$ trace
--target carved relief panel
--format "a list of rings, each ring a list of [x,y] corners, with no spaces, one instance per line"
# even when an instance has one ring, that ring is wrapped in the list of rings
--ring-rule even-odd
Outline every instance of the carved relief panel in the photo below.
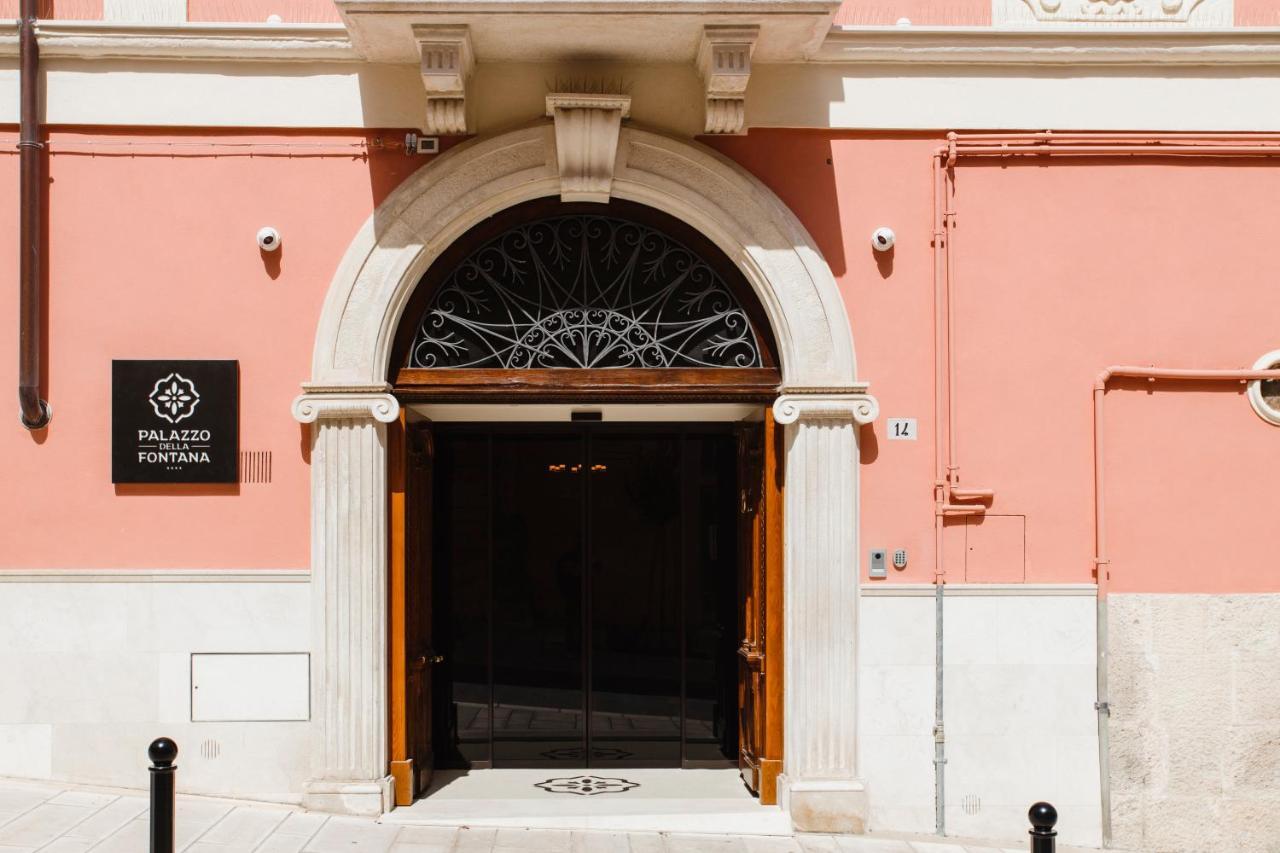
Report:
[[[1233,25],[1233,0],[993,0],[993,23],[998,26],[1024,26],[1042,24],[1063,24],[1076,26],[1109,25],[1117,24],[1209,28],[1229,27]]]

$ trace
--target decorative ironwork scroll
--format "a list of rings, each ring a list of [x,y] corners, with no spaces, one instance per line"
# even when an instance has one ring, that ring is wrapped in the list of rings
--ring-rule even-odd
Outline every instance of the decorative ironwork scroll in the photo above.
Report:
[[[665,233],[645,224],[606,215],[559,215],[512,227],[475,250],[444,278],[421,319],[409,355],[409,368],[674,368],[758,367],[762,365],[761,346],[746,314],[724,280],[704,259]]]

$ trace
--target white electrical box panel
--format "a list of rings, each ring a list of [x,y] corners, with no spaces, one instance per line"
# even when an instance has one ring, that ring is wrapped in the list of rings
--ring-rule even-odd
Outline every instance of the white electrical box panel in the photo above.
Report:
[[[310,717],[309,653],[192,653],[191,658],[191,718],[193,722],[306,721]]]

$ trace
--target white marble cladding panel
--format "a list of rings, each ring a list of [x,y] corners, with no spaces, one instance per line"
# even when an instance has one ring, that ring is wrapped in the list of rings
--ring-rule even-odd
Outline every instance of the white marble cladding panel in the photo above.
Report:
[[[933,598],[865,596],[860,597],[859,654],[859,763],[870,794],[869,831],[893,830],[928,833],[934,830],[933,724],[935,691],[934,606]]]
[[[307,722],[192,723],[190,711],[190,656],[199,652],[306,652],[309,648],[309,585],[304,582],[196,580],[187,572],[179,582],[165,582],[158,572],[106,580],[78,581],[64,576],[0,583],[0,683],[7,686],[0,691],[0,774],[137,788],[147,784],[145,747],[158,735],[173,737],[180,745],[180,791],[295,802],[309,771]]]
[[[1053,802],[1065,817],[1059,827],[1064,843],[1100,844],[1095,694],[1095,599],[1091,594],[1016,594],[1005,588],[985,594],[974,587],[949,587],[944,616],[947,831],[952,835],[1013,840],[1026,837],[1026,808],[1038,798]],[[935,601],[927,596],[889,594],[861,596],[859,733],[860,767],[870,795],[870,829],[929,832],[934,828],[933,728],[935,689]]]
[[[1147,850],[1216,850],[1250,853],[1275,850],[1280,833],[1280,678],[1280,594],[1191,595],[1117,594],[1109,597],[1111,720],[1110,734],[1114,840],[1117,847]]]

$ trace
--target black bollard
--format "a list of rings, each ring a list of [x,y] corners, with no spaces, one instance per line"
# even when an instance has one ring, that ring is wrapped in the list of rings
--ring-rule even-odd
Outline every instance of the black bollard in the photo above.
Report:
[[[175,853],[175,760],[179,751],[176,742],[162,736],[151,743],[147,753],[153,765],[149,768],[151,776],[150,797],[150,853]]]
[[[1030,848],[1030,853],[1055,853],[1056,847],[1056,832],[1054,828],[1058,819],[1057,811],[1052,805],[1046,802],[1037,802],[1029,809],[1028,816],[1033,828],[1028,832],[1031,837]]]

